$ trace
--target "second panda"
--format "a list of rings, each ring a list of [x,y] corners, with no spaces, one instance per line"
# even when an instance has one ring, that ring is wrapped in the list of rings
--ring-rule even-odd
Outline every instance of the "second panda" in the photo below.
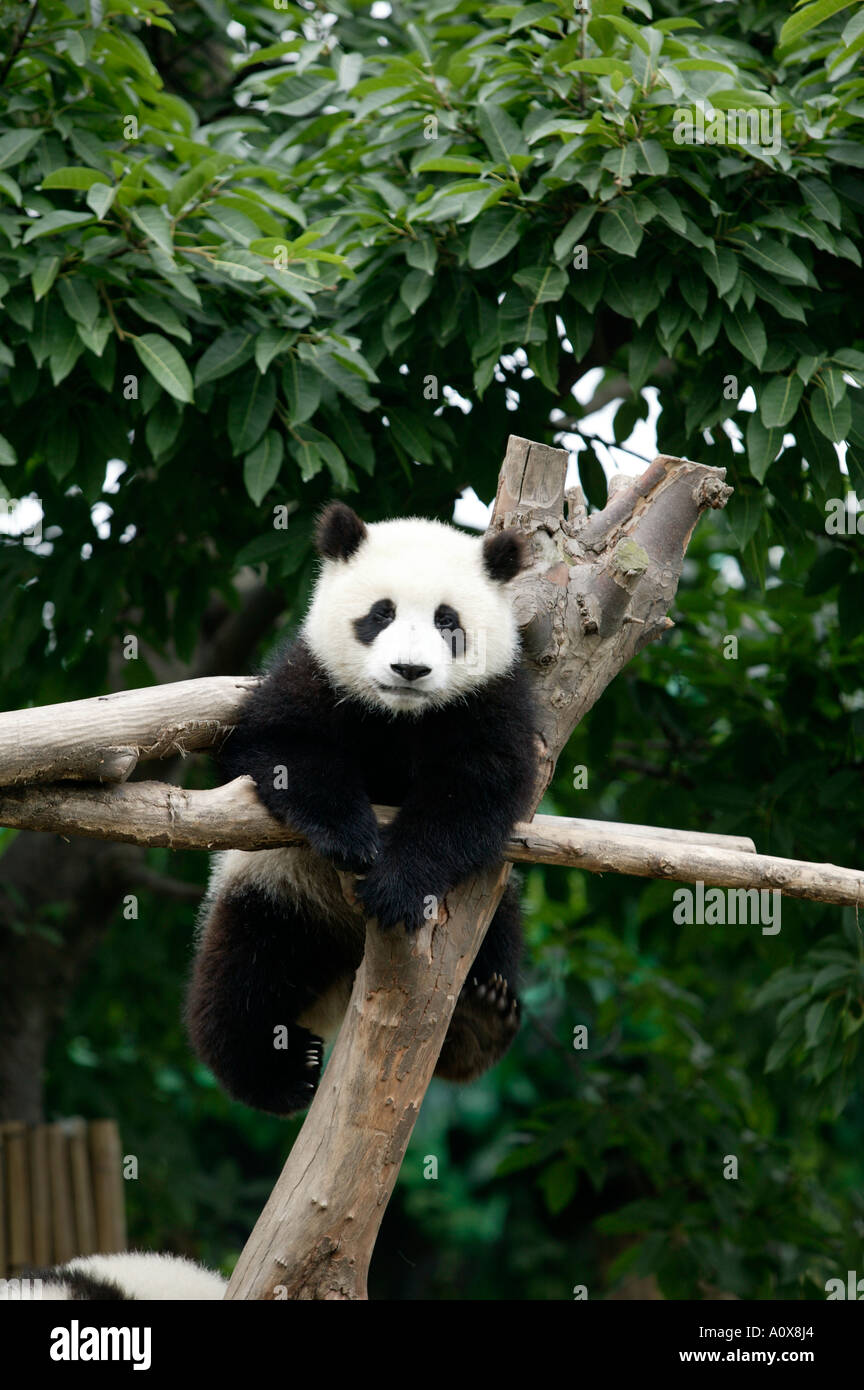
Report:
[[[220,758],[227,775],[251,774],[262,802],[276,818],[304,832],[309,845],[250,852],[232,850],[215,856],[185,1010],[191,1043],[230,1095],[251,1106],[284,1116],[308,1107],[320,1076],[324,1040],[336,1036],[366,942],[363,917],[345,903],[336,869],[358,873],[357,891],[365,913],[382,928],[418,929],[430,898],[438,901],[470,875],[500,862],[512,824],[529,810],[536,772],[533,705],[507,584],[525,564],[522,538],[509,531],[478,539],[438,522],[412,519],[366,524],[345,504],[333,503],[319,520],[316,540],[322,566],[300,635],[248,700]],[[515,887],[508,885],[460,996],[435,1073],[453,1081],[470,1081],[503,1056],[518,1028],[518,1003],[512,990],[522,950],[520,912]],[[373,803],[400,807],[393,824],[380,830],[371,809]]]

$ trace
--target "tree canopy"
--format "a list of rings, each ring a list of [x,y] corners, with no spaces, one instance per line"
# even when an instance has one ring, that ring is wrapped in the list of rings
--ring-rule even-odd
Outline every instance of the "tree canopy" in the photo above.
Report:
[[[762,850],[851,865],[861,862],[864,565],[850,489],[864,487],[864,345],[857,307],[864,299],[857,229],[864,206],[864,5],[597,0],[584,12],[567,3],[222,3],[218,0],[42,0],[0,12],[0,491],[12,513],[0,538],[0,670],[6,707],[70,699],[183,674],[255,582],[278,597],[246,652],[301,613],[312,570],[311,519],[328,496],[344,495],[369,519],[409,513],[447,517],[466,486],[489,502],[508,433],[570,444],[589,503],[603,505],[610,453],[597,441],[596,407],[613,402],[610,442],[626,452],[655,402],[658,449],[727,468],[734,499],[694,535],[669,638],[643,653],[578,729],[543,810],[752,834]],[[820,1297],[826,1278],[855,1265],[862,1211],[860,1056],[864,969],[855,911],[784,903],[781,934],[673,924],[671,885],[535,868],[525,876],[531,958],[524,1037],[502,1067],[465,1094],[430,1091],[379,1247],[380,1290],[448,1296],[469,1267],[477,1296],[565,1297],[575,1282],[606,1293],[627,1273],[651,1274],[668,1297],[698,1297],[709,1287],[748,1297]],[[139,921],[115,913],[51,1049],[46,1104],[58,1113],[118,1113],[128,1146],[150,1154],[149,1175],[130,1196],[140,1244],[182,1244],[194,1220],[208,1257],[230,1259],[268,1186],[285,1131],[229,1106],[189,1058],[176,1020],[193,907],[143,893]],[[82,903],[52,897],[52,842],[44,841],[44,898],[34,905],[5,890],[0,959],[62,951]],[[203,857],[158,852],[150,868],[201,882]],[[42,537],[23,536],[15,499],[39,497]],[[572,394],[592,368],[603,374],[589,401]],[[584,1022],[592,1045],[574,1051],[573,1028]],[[739,1180],[722,1178],[727,1154],[739,1156]],[[428,1153],[440,1157],[438,1180],[423,1177]]]

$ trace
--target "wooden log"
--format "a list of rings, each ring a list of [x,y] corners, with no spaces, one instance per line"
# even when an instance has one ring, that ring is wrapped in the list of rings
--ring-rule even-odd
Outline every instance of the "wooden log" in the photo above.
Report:
[[[165,758],[211,745],[234,721],[246,695],[258,683],[255,677],[209,677],[114,693],[68,703],[0,713],[0,785],[66,780],[123,782],[141,760]]]
[[[366,1273],[375,1238],[460,991],[507,881],[507,865],[461,884],[441,906],[438,923],[428,923],[417,933],[379,933],[374,923],[367,924],[366,951],[330,1061],[302,1129],[268,1203],[240,1257],[226,1293],[227,1299],[365,1299]],[[683,460],[659,459],[629,494],[616,493],[614,513],[586,547],[579,528],[588,524],[578,509],[563,518],[567,454],[523,439],[511,438],[501,473],[490,532],[512,526],[531,539],[534,567],[513,581],[522,629],[540,615],[528,661],[538,699],[538,770],[534,807],[538,804],[572,729],[609,683],[646,641],[664,632],[689,537],[704,507],[724,505],[729,493],[723,472]]]
[[[21,1122],[8,1122],[4,1124],[6,1182],[6,1205],[8,1221],[8,1248],[7,1257],[10,1273],[14,1276],[33,1264],[30,1190],[28,1172],[27,1133],[26,1126]]]
[[[50,1179],[54,1259],[58,1263],[64,1263],[77,1253],[73,1208],[72,1185],[67,1134],[61,1121],[47,1126],[49,1170]]]
[[[62,1122],[67,1135],[75,1231],[76,1253],[82,1255],[96,1253],[98,1249],[94,1208],[94,1202],[86,1124],[81,1117],[70,1117]]]
[[[126,1249],[127,1239],[125,1209],[125,1192],[122,1174],[122,1157],[119,1133],[116,1122],[112,1119],[90,1121],[89,1132],[90,1161],[93,1179],[97,1250],[101,1253],[114,1253]]]
[[[8,1262],[8,1219],[6,1193],[6,1178],[5,1137],[2,1123],[0,1125],[0,1278],[6,1277],[11,1273]]]
[[[756,854],[750,838],[571,818],[536,815],[532,821],[517,824],[505,851],[510,862],[561,865],[598,873],[613,872],[717,886],[777,889],[786,896],[845,905],[864,905],[864,874],[860,870]],[[48,787],[0,791],[0,824],[176,848],[224,849],[234,847],[252,850],[303,842],[303,836],[273,819],[258,800],[251,778],[244,777],[212,790],[184,791],[164,783],[141,782],[98,789]],[[374,807],[379,823],[386,824],[395,814],[394,808]]]
[[[36,1267],[48,1267],[53,1261],[51,1206],[51,1188],[48,1143],[48,1128],[44,1125],[30,1126],[28,1133],[28,1151],[29,1157],[33,1262]]]

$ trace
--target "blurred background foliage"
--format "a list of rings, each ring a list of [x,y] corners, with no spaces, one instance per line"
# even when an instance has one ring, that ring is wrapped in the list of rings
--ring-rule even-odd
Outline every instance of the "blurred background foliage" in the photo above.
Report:
[[[543,810],[751,835],[762,852],[861,865],[864,578],[856,510],[838,505],[862,478],[862,277],[856,235],[864,200],[864,6],[596,1],[584,15],[568,3],[223,4],[218,0],[46,0],[0,8],[0,493],[11,516],[0,533],[0,674],[6,708],[80,698],[113,688],[252,667],[302,611],[311,576],[310,519],[328,496],[345,495],[368,519],[411,513],[449,517],[466,487],[490,502],[508,432],[569,446],[590,504],[603,506],[610,466],[640,472],[644,442],[726,468],[736,492],[726,513],[704,517],[691,544],[669,634],[619,677],[572,739]],[[373,1297],[567,1298],[580,1283],[594,1296],[809,1298],[860,1262],[864,1226],[860,1028],[864,1015],[864,960],[856,912],[784,900],[781,933],[672,924],[672,885],[535,867],[524,875],[527,936],[524,1031],[503,1065],[463,1092],[432,1083],[372,1263]],[[91,844],[0,832],[0,1112],[114,1115],[141,1174],[127,1189],[135,1244],[185,1251],[230,1269],[297,1130],[229,1103],[191,1057],[178,1019],[204,856],[153,851],[108,867]],[[678,143],[676,110],[764,111],[783,136],[776,146]],[[19,1041],[25,1031],[45,1042],[44,1094],[37,1061],[22,1087]],[[198,757],[168,774],[204,786],[213,773]],[[24,544],[21,531],[42,510],[42,544]],[[738,1180],[723,1178],[725,1156],[738,1156]],[[577,1026],[588,1026],[589,1050],[573,1048]],[[63,865],[79,887],[59,897]]]

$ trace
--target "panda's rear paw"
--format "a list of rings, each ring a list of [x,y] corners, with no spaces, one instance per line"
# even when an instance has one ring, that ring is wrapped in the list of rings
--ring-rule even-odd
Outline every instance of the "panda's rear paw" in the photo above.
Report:
[[[511,1045],[520,1025],[520,1006],[507,981],[498,973],[487,979],[471,978],[463,987],[434,1073],[445,1079],[465,1082],[479,1076],[502,1057]]]
[[[489,980],[482,982],[473,976],[470,986],[463,987],[463,997],[467,996],[497,1012],[506,1026],[511,1023],[515,1033],[519,1023],[519,1002],[516,996],[510,992],[508,982],[500,974],[494,973]]]

